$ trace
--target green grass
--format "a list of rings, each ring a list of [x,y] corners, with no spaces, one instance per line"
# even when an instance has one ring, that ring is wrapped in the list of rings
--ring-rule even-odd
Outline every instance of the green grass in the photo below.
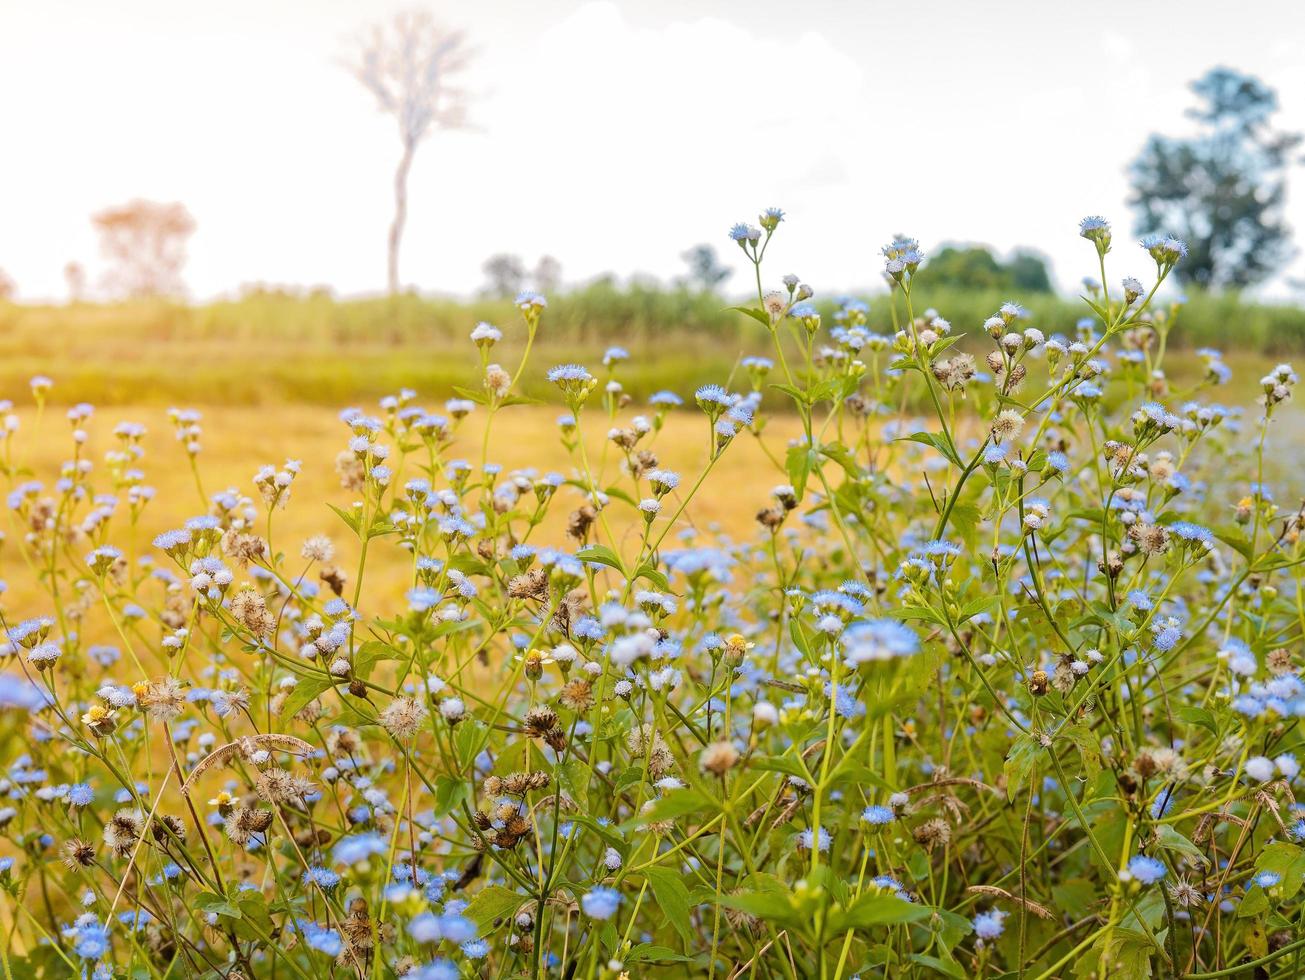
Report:
[[[271,404],[289,401],[336,405],[377,397],[404,387],[442,394],[477,377],[477,353],[466,337],[475,322],[486,319],[503,327],[506,339],[492,357],[510,365],[518,358],[523,330],[512,303],[500,300],[461,301],[407,296],[339,301],[325,293],[256,292],[241,299],[194,306],[158,302],[63,306],[0,305],[0,391],[20,392],[34,373],[56,377],[55,401],[106,404],[185,401]],[[741,353],[769,353],[771,343],[761,326],[727,307],[728,300],[708,294],[602,282],[552,298],[539,334],[539,363],[578,359],[594,366],[607,346],[619,343],[634,356],[621,375],[631,394],[638,398],[665,387],[682,392],[729,375]],[[1235,369],[1243,358],[1253,373],[1265,359],[1305,349],[1305,309],[1245,302],[1233,296],[1195,295],[1182,311],[1170,344],[1180,350],[1171,370],[1181,373],[1193,364],[1181,350],[1211,345],[1225,349]],[[1087,309],[1081,300],[1044,295],[1027,297],[928,288],[926,279],[920,287],[924,302],[949,319],[956,330],[972,331],[1006,299],[1022,300],[1045,333],[1070,332]],[[871,296],[871,326],[886,332],[892,329],[888,295]],[[526,379],[526,395],[541,395],[544,383],[539,377]]]

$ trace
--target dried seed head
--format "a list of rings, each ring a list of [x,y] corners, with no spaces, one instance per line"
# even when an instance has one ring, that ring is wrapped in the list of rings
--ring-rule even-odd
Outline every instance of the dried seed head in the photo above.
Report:
[[[1175,904],[1184,908],[1192,908],[1200,905],[1204,900],[1201,890],[1189,882],[1183,877],[1168,886],[1169,893]]]
[[[139,685],[135,689],[138,703],[151,718],[169,721],[180,715],[185,703],[185,692],[180,682],[174,678],[169,677]]]
[[[158,843],[166,843],[176,841],[184,845],[186,838],[185,825],[181,819],[173,815],[163,814],[155,817],[151,824],[151,834]]]
[[[93,845],[79,838],[72,838],[64,843],[64,863],[71,870],[92,866],[95,861],[95,851]]]
[[[276,619],[267,609],[264,597],[251,586],[242,586],[231,600],[230,610],[234,618],[258,638],[262,639],[270,635],[276,626]]]
[[[951,829],[949,824],[941,818],[934,818],[922,824],[914,829],[913,834],[915,840],[930,850],[947,844],[951,838]]]
[[[279,768],[269,768],[259,773],[255,781],[255,790],[260,798],[270,803],[277,804],[295,802],[300,799],[297,783],[292,773],[287,770]]]
[[[530,738],[542,738],[558,725],[558,717],[554,710],[546,706],[537,706],[531,708],[527,713],[523,722],[523,729]]]
[[[1042,670],[1036,670],[1030,676],[1028,682],[1028,688],[1031,694],[1035,696],[1040,697],[1048,693],[1050,685],[1050,679],[1046,671]]]
[[[699,763],[702,769],[717,776],[722,776],[735,765],[739,757],[739,753],[735,746],[730,741],[718,741],[705,747],[700,754]]]
[[[319,570],[319,577],[332,591],[337,596],[342,596],[348,579],[347,572],[333,564],[326,564]]]
[[[564,707],[577,714],[584,714],[594,705],[594,695],[592,683],[585,679],[575,679],[567,683],[563,688],[559,696],[559,703]]]
[[[428,710],[424,703],[411,697],[403,696],[394,699],[380,714],[380,723],[392,736],[402,741],[408,740],[420,730],[428,716]]]
[[[518,796],[523,796],[532,791],[542,790],[549,785],[551,778],[547,772],[540,771],[511,773],[501,780],[501,791],[509,795]]]
[[[595,509],[587,503],[569,515],[566,531],[567,535],[579,541],[585,540],[591,527],[597,516]]]
[[[118,857],[125,857],[132,852],[139,840],[144,823],[143,814],[138,810],[125,808],[119,810],[105,825],[103,831],[103,839],[106,846]]]

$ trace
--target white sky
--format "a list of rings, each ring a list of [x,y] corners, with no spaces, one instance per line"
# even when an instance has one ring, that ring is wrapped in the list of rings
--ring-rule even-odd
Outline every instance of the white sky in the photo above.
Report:
[[[1217,2],[932,2],[726,0],[479,0],[432,4],[437,17],[467,30],[481,53],[467,82],[477,93],[474,131],[438,134],[420,150],[413,172],[402,278],[426,291],[467,294],[482,285],[482,260],[497,251],[558,256],[568,282],[604,272],[676,275],[684,248],[708,240],[733,264],[740,259],[724,233],[771,203],[789,211],[770,274],[798,271],[824,293],[878,281],[877,247],[898,231],[918,237],[927,250],[949,240],[1042,249],[1065,286],[1092,270],[1090,249],[1074,236],[1079,216],[1100,212],[1130,233],[1125,167],[1150,131],[1182,131],[1190,80],[1217,63],[1256,73],[1280,93],[1279,126],[1305,130],[1305,4],[1262,0],[1237,11]],[[64,263],[77,259],[97,278],[102,268],[88,215],[134,196],[183,201],[199,221],[185,278],[198,299],[231,292],[243,283],[328,284],[346,295],[382,289],[397,136],[339,62],[353,33],[399,5],[338,0],[40,0],[0,0],[0,261],[27,300],[64,297]],[[1297,170],[1288,214],[1305,250],[1305,171]],[[1115,275],[1147,273],[1139,250],[1119,247]]]

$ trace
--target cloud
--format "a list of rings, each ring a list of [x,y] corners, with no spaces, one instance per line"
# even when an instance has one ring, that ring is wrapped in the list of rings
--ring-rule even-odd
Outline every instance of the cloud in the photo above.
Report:
[[[860,66],[818,34],[806,33],[787,41],[764,38],[718,18],[679,20],[656,28],[632,24],[614,3],[592,2],[542,33],[526,56],[496,66],[495,97],[477,111],[486,135],[474,147],[463,145],[460,160],[444,160],[444,179],[426,181],[421,194],[446,194],[450,180],[459,187],[458,200],[441,207],[449,221],[471,229],[461,243],[469,255],[457,263],[461,277],[474,276],[479,257],[498,249],[560,254],[571,276],[593,274],[614,266],[669,272],[668,262],[699,238],[724,243],[723,228],[773,201],[773,194],[804,185],[816,162],[826,175],[847,170],[848,122],[844,109],[865,84]]]

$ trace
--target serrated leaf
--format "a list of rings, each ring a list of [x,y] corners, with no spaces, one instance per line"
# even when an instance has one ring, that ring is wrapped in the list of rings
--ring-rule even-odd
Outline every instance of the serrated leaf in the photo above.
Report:
[[[1013,801],[1016,794],[1026,788],[1037,767],[1042,751],[1042,746],[1030,735],[1021,732],[1013,742],[1002,769],[1005,776],[1008,800]]]
[[[1001,595],[988,595],[974,599],[961,608],[957,618],[958,626],[982,614],[990,612],[999,606],[1001,601]]]
[[[845,909],[834,912],[828,926],[830,932],[836,934],[851,929],[866,929],[874,926],[915,922],[928,918],[932,913],[931,909],[920,904],[906,901],[893,895],[870,892],[861,896]]]
[[[624,576],[625,572],[621,559],[610,547],[600,544],[594,544],[585,547],[576,552],[575,557],[582,561],[600,564],[614,569]]]
[[[1213,734],[1218,735],[1218,727],[1214,717],[1211,712],[1196,705],[1180,705],[1174,708],[1174,715],[1181,720],[1190,724],[1195,724],[1208,730]]]
[[[652,807],[621,824],[623,830],[636,828],[650,823],[667,820],[706,810],[714,810],[717,806],[703,794],[691,789],[679,789],[670,791],[654,803]]]
[[[940,434],[925,432],[918,432],[893,440],[896,442],[909,441],[925,445],[935,449],[956,466],[964,468],[964,465],[945,437]]]
[[[797,500],[802,501],[811,471],[815,461],[814,454],[809,446],[800,443],[789,448],[786,455],[786,469],[790,484],[794,489]]]
[[[661,914],[665,916],[684,942],[687,948],[692,948],[696,937],[690,923],[690,915],[692,906],[688,891],[680,874],[667,868],[649,867],[642,871],[652,890]]]
[[[665,574],[648,561],[639,566],[634,575],[635,579],[643,578],[647,580],[660,590],[664,592],[672,591],[669,580]]]
[[[363,643],[355,653],[353,660],[353,675],[367,680],[377,663],[384,660],[406,659],[408,655],[404,654],[390,645],[376,640],[372,640]]]
[[[768,386],[788,395],[796,402],[802,405],[806,405],[810,404],[810,399],[807,392],[793,385],[781,383],[774,383]]]
[[[727,309],[742,313],[757,321],[769,330],[772,325],[769,316],[764,311],[749,307],[743,306],[732,306]]]
[[[1195,844],[1169,824],[1158,824],[1156,828],[1156,842],[1159,847],[1180,853],[1192,858],[1200,864],[1208,864],[1208,860]]]
[[[333,504],[327,503],[328,508],[335,512],[356,535],[359,534],[360,520],[360,515],[354,512],[345,510]]]
[[[496,920],[511,917],[527,899],[511,889],[497,885],[486,885],[471,901],[463,913],[483,930]]]
[[[282,704],[279,713],[282,718],[291,719],[307,706],[311,702],[333,687],[335,682],[333,678],[325,677],[314,677],[306,679],[300,679],[294,688],[290,692]]]
[[[752,891],[716,897],[716,904],[738,910],[766,921],[782,925],[794,926],[799,922],[797,912],[786,893],[765,891]]]
[[[1250,563],[1254,558],[1254,551],[1250,539],[1238,529],[1231,527],[1220,527],[1212,529],[1215,537],[1222,542],[1235,550]]]
[[[234,919],[241,919],[243,914],[240,908],[226,897],[212,892],[203,892],[195,900],[195,908],[203,913],[224,916]]]

